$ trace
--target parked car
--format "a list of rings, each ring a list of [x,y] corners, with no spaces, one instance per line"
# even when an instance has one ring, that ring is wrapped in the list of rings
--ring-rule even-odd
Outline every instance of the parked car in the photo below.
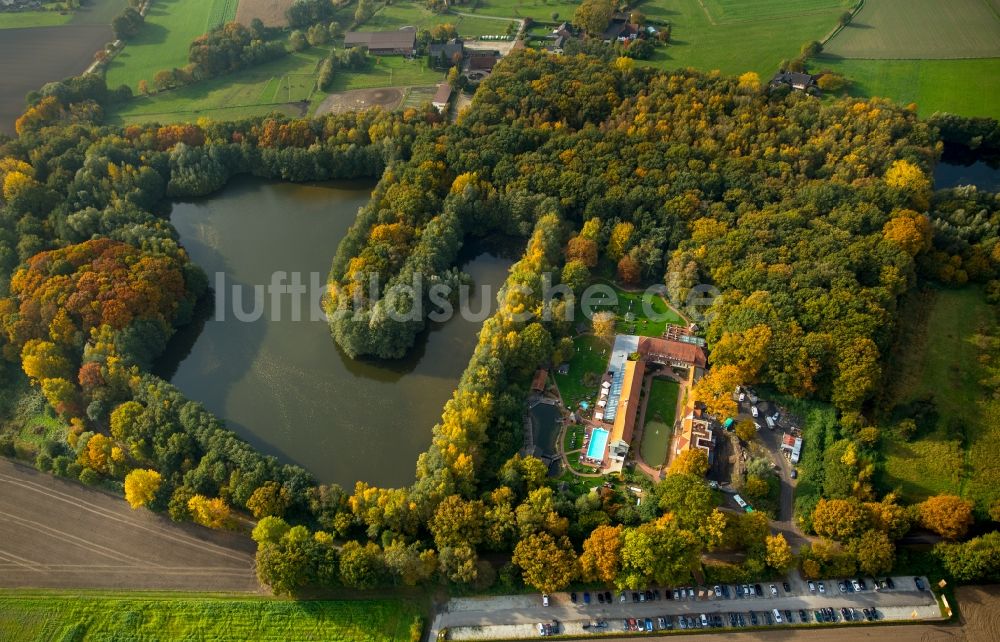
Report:
[[[818,589],[820,594],[825,594],[825,586],[824,582],[820,581],[817,584]]]
[[[757,418],[759,414],[758,410],[756,406],[751,406],[751,413],[754,418]]]
[[[771,615],[772,615],[775,623],[779,624],[783,623],[783,619],[781,614],[778,609],[772,609]]]
[[[822,613],[821,615],[821,611],[818,610],[814,612],[814,616],[815,620],[817,623],[821,623],[824,619]]]
[[[652,591],[650,590],[646,590],[644,594],[645,596],[646,601],[652,601],[654,596]]]
[[[750,611],[749,614],[750,619],[753,626],[757,626],[758,624],[758,620],[756,614],[752,611]]]
[[[695,593],[694,588],[688,586],[687,591],[687,595],[688,599],[694,599],[695,597]]]
[[[793,618],[792,613],[790,610],[786,609],[784,612],[786,622],[788,623],[792,623],[793,622]]]
[[[815,593],[816,591],[816,585],[813,581],[809,580],[807,584],[808,588],[811,593]]]
[[[604,596],[606,603],[610,604],[612,601],[612,595],[610,591],[604,591]]]
[[[715,597],[722,597],[722,590],[721,586],[717,585],[716,585],[713,590]]]
[[[791,592],[791,589],[789,584],[787,581],[783,582],[782,581],[782,586],[785,592],[787,593]]]
[[[619,598],[619,602],[623,603],[627,601],[627,596],[625,591],[621,591],[620,594]]]
[[[704,613],[700,615],[700,619],[701,625],[703,628],[708,626],[709,623],[706,614],[704,614]]]
[[[583,595],[583,601],[585,605],[589,605],[591,601],[591,597],[589,592],[584,592]]]
[[[772,584],[769,587],[771,596],[773,597],[777,597],[779,593],[778,592],[776,585]]]
[[[863,590],[859,580],[855,579],[851,579],[851,586],[852,586],[854,590],[859,592]]]
[[[797,469],[792,469],[790,474],[790,478],[794,480],[795,478],[796,480],[798,476]]]
[[[640,591],[638,594],[639,598],[639,602],[645,602],[647,598],[645,593]]]
[[[798,612],[800,620],[803,623],[808,623],[808,617],[807,613],[804,609],[800,609]]]
[[[633,604],[634,603],[638,603],[639,601],[639,593],[635,591],[633,591],[631,595]]]
[[[918,590],[922,591],[926,590],[926,588],[923,582],[920,577],[914,577],[914,582]]]
[[[744,393],[740,393],[739,396],[739,400],[740,402],[744,402],[746,398],[746,394]]]
[[[867,590],[867,586],[864,578],[858,578],[855,582],[855,589],[859,591],[863,591]]]
[[[894,589],[895,587],[894,583],[891,577],[887,577],[885,581],[887,585],[888,589]]]
[[[542,603],[544,607],[548,607],[549,605],[549,595],[547,594],[543,594],[542,597]]]
[[[604,604],[605,602],[604,596],[602,592],[597,592],[597,596],[599,604]]]
[[[755,594],[759,599],[759,597],[763,597],[763,590],[761,584],[760,585],[759,583],[754,585],[754,590]]]
[[[658,625],[660,629],[667,629],[668,627],[667,621],[665,617],[661,616],[659,616],[657,621],[657,625]]]
[[[682,598],[682,597],[679,590],[678,589],[674,589],[672,593],[672,599],[677,600],[683,599]]]
[[[570,598],[572,603],[577,603],[578,599],[577,593],[575,592],[571,592],[570,594]]]
[[[650,632],[654,630],[654,627],[652,619],[647,617],[646,619],[645,617],[645,631]]]
[[[853,620],[851,612],[846,608],[842,607],[841,610],[841,614],[845,621],[849,621]]]

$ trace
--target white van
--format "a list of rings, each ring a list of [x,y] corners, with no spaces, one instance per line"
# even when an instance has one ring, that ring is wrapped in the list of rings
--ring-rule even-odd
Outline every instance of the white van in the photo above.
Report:
[[[739,494],[735,494],[733,498],[736,503],[742,508],[746,508],[747,504]]]
[[[757,407],[754,405],[755,406],[751,406],[751,413],[754,418],[758,417],[759,412],[758,411]]]
[[[703,627],[708,627],[709,623],[708,622],[707,616],[705,614],[701,614],[700,619],[702,628]]]
[[[769,429],[774,431],[775,427],[775,423],[772,417],[768,416],[765,418]]]
[[[780,624],[783,623],[782,617],[778,609],[774,608],[776,609],[772,609],[772,615],[776,624]]]

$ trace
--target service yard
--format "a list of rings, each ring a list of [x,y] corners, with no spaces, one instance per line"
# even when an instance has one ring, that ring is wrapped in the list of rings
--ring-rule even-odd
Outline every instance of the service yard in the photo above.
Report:
[[[735,586],[727,586],[730,597],[716,597],[709,588],[694,589],[698,597],[686,599],[666,599],[666,589],[662,590],[660,599],[638,601],[632,591],[625,591],[625,602],[620,602],[620,592],[611,591],[611,604],[597,603],[596,591],[589,594],[591,604],[584,604],[584,593],[576,594],[576,603],[568,593],[552,594],[548,608],[537,595],[453,599],[435,621],[435,630],[447,629],[448,640],[469,640],[529,638],[540,638],[539,623],[558,623],[557,635],[583,636],[626,632],[631,619],[643,630],[727,630],[754,629],[750,614],[757,618],[757,628],[769,630],[798,626],[817,628],[830,624],[864,626],[868,621],[862,611],[875,609],[878,621],[941,621],[942,614],[933,594],[926,590],[918,590],[913,577],[893,577],[895,588],[874,591],[871,577],[866,582],[866,591],[840,592],[837,580],[824,581],[825,592],[811,591],[802,580],[789,580],[791,590],[786,593],[780,583],[775,585],[777,597],[771,597],[768,583],[761,584],[763,597],[735,598]],[[778,609],[783,621],[779,624],[767,622],[773,609]],[[710,620],[716,619],[717,626],[700,626],[702,613]],[[826,613],[823,624],[816,623],[816,613]],[[791,622],[787,622],[786,610],[792,614]],[[667,627],[661,627],[658,619],[662,617]],[[927,578],[920,578],[925,587],[929,585]],[[851,620],[845,619],[844,610],[848,611]],[[805,611],[806,621],[802,620],[800,611]],[[653,629],[646,629],[647,617]]]

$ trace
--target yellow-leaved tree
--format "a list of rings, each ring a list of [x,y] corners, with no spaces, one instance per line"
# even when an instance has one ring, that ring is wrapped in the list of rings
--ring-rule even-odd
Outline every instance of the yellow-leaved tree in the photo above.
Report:
[[[128,473],[124,481],[125,497],[130,506],[134,509],[147,505],[154,499],[162,481],[161,475],[156,470],[142,469],[134,469]]]

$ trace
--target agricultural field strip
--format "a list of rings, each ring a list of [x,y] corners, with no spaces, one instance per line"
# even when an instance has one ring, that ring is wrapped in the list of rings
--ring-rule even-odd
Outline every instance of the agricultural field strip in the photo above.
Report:
[[[120,517],[113,512],[59,491],[53,490],[32,482],[15,478],[4,473],[0,473],[0,482],[21,487],[48,497],[55,500],[69,504],[75,508],[90,512],[110,521],[116,522],[166,538],[176,542],[193,546],[200,549],[211,549],[216,553],[241,562],[243,557],[221,546],[189,536],[169,534]]]

